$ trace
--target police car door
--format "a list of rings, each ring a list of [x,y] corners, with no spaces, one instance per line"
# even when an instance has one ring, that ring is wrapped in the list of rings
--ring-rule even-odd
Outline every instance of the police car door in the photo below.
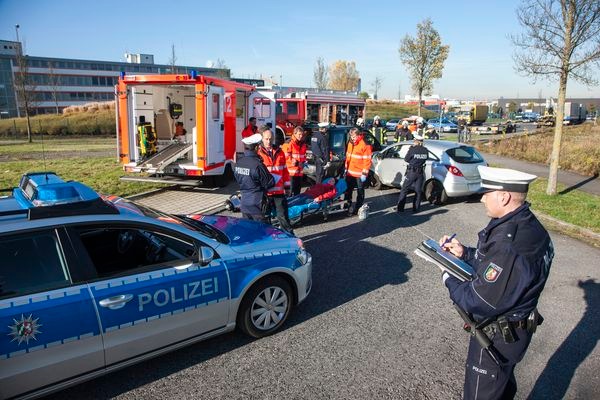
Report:
[[[225,132],[224,123],[224,111],[223,107],[224,101],[224,88],[216,86],[206,85],[207,89],[206,132],[207,166],[225,162],[224,143],[224,136]]]
[[[0,257],[1,261],[0,276],[0,398],[7,398],[96,370],[104,367],[103,345],[94,305],[86,284],[76,284],[78,271],[78,261],[71,248],[66,246],[69,242],[62,229],[44,229],[25,233],[0,236]]]
[[[223,264],[216,260],[203,267],[199,262],[200,243],[189,237],[176,232],[155,229],[151,226],[143,225],[118,226],[106,224],[73,227],[71,236],[77,237],[100,279],[89,285],[98,311],[104,343],[107,366],[172,345],[180,344],[209,332],[214,332],[223,329],[227,323],[229,302],[229,284]]]

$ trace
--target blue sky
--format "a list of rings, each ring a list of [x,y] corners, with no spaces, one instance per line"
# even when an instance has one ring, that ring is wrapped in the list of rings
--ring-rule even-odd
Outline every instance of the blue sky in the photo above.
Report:
[[[445,45],[450,44],[450,51],[441,80],[435,81],[434,92],[445,98],[495,99],[499,97],[534,97],[557,96],[557,84],[544,81],[535,83],[529,78],[519,77],[513,70],[512,47],[507,36],[520,30],[514,14],[519,0],[453,1],[313,1],[236,1],[159,1],[11,0],[0,0],[0,39],[15,40],[15,24],[20,24],[20,37],[25,43],[26,52],[31,55],[115,61],[122,60],[125,52],[154,54],[156,63],[167,63],[174,43],[178,64],[205,66],[210,60],[223,59],[235,77],[282,76],[284,85],[312,86],[314,62],[320,55],[329,64],[341,59],[355,61],[362,80],[363,90],[371,92],[375,76],[384,79],[379,97],[396,98],[410,93],[410,82],[407,73],[398,56],[399,42],[407,34],[414,35],[417,23],[430,16]],[[573,97],[600,97],[600,87],[589,88],[570,81],[567,95]]]

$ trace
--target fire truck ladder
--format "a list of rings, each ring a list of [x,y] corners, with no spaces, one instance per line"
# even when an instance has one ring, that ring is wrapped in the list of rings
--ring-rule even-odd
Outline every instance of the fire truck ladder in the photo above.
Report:
[[[168,146],[149,158],[145,160],[138,166],[143,171],[151,173],[162,173],[165,166],[169,165],[171,163],[190,150],[193,145],[186,143],[173,143]]]

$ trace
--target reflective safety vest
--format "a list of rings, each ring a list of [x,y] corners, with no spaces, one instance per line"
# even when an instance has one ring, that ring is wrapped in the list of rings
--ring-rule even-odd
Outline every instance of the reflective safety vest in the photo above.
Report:
[[[306,152],[307,148],[305,143],[300,143],[293,139],[291,141],[282,145],[281,147],[284,152],[286,158],[287,168],[290,176],[303,176],[303,165],[306,161]]]
[[[267,195],[278,195],[285,193],[284,187],[289,187],[290,183],[289,173],[286,164],[286,160],[284,152],[279,148],[272,148],[269,150],[261,145],[258,148],[257,152],[270,173],[275,177],[275,186],[267,190]]]
[[[356,143],[354,145],[351,140],[348,144],[346,154],[345,167],[348,175],[354,177],[359,177],[362,175],[368,176],[369,171],[371,164],[372,147],[365,142],[362,136],[359,136]]]

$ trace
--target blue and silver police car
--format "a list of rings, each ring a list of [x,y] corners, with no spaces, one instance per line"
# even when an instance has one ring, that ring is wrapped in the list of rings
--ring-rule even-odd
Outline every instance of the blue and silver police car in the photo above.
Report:
[[[305,299],[311,288],[312,260],[300,240],[268,225],[222,216],[168,215],[118,197],[102,196],[81,183],[64,181],[53,173],[25,174],[11,196],[0,198],[0,398],[40,396],[239,327],[244,333],[257,338],[273,333],[281,327],[293,307]]]

